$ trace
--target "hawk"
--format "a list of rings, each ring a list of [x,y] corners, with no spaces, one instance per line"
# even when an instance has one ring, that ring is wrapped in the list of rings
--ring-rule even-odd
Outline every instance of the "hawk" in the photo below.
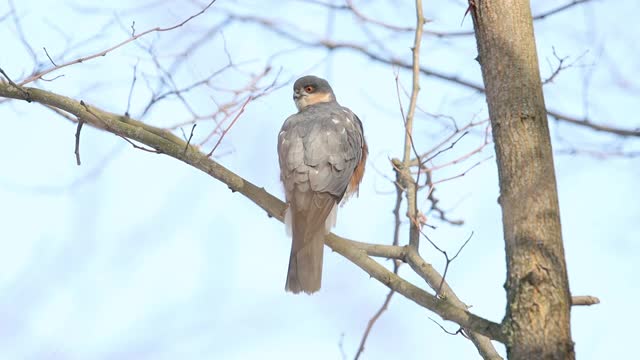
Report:
[[[368,152],[360,119],[349,109],[338,103],[331,87],[327,81],[315,76],[305,76],[298,79],[293,86],[293,98],[298,111],[285,120],[278,137],[278,151],[281,181],[283,181],[288,208],[285,217],[285,222],[292,235],[292,244],[285,290],[294,293],[304,292],[310,294],[320,289],[322,272],[324,237],[335,224],[337,205],[351,195],[358,192],[358,188],[363,176]]]

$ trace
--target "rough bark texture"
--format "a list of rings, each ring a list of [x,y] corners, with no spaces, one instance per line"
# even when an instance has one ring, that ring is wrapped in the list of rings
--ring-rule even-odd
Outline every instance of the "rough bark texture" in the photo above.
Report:
[[[508,299],[507,310],[503,323],[507,341],[508,359],[571,359],[575,357],[570,331],[570,309],[571,303],[561,233],[557,192],[550,139],[538,63],[529,0],[476,0],[471,8],[494,138],[500,183],[500,202],[502,209],[507,261],[507,280],[505,285]]]

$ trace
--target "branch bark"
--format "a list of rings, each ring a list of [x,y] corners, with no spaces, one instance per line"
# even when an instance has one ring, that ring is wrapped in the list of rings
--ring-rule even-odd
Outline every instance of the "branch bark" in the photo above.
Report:
[[[435,291],[439,291],[441,297],[461,308],[468,308],[468,306],[460,300],[450,287],[446,281],[430,264],[426,263],[414,249],[408,247],[406,255],[406,261],[417,274],[424,279],[427,284]],[[490,337],[478,333],[472,329],[462,326],[471,341],[473,342],[482,358],[486,360],[502,360],[502,358],[497,352],[491,343]]]
[[[418,96],[420,89],[420,51],[422,39],[423,27],[425,20],[423,15],[422,0],[416,0],[416,26],[414,42],[412,49],[412,88],[409,106],[405,122],[405,139],[402,164],[400,171],[403,179],[403,185],[407,201],[407,212],[410,222],[409,244],[418,252],[420,232],[418,218],[417,195],[417,185],[410,172],[411,154],[414,148],[413,139],[413,126]]]
[[[570,315],[571,301],[561,233],[559,209],[551,144],[539,70],[529,0],[468,0],[472,14],[496,151],[500,185],[500,195],[507,260],[507,310],[503,323],[507,337],[507,353],[509,359],[575,359],[570,330]]]

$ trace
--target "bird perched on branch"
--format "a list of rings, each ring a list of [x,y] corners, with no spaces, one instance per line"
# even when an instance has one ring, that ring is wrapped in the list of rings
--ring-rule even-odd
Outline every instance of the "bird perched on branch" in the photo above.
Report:
[[[278,138],[278,150],[281,178],[284,185],[286,198],[288,205],[285,222],[292,235],[292,245],[285,290],[295,293],[304,292],[309,294],[320,290],[322,272],[324,237],[335,224],[337,205],[357,191],[363,176],[368,152],[360,119],[349,109],[338,103],[331,87],[326,80],[313,76],[303,76],[294,83],[293,96],[298,112],[287,118],[283,125]]]

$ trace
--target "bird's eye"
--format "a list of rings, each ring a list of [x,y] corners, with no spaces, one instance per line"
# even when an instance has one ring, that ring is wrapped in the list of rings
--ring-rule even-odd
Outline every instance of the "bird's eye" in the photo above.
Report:
[[[310,86],[307,86],[303,89],[308,93],[312,93],[315,89],[314,87],[309,85]]]

